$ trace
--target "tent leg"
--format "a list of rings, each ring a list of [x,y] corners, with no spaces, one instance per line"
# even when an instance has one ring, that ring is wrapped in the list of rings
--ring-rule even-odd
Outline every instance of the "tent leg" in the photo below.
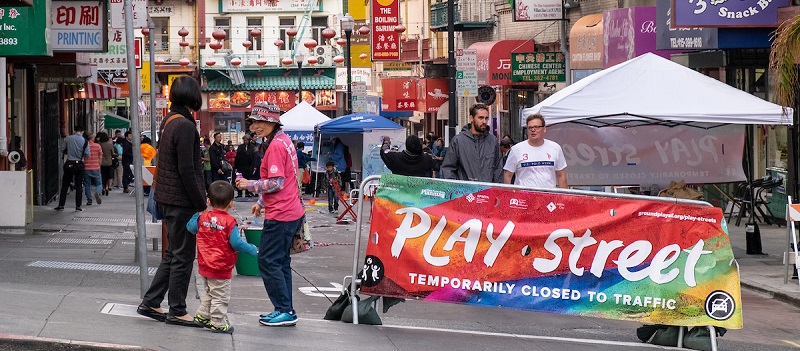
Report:
[[[718,350],[717,346],[717,342],[716,331],[714,326],[708,326],[710,338],[711,347],[711,351],[716,351]]]

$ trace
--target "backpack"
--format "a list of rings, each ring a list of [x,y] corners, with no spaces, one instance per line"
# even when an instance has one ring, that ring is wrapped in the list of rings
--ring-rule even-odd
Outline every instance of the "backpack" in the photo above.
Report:
[[[352,158],[349,150],[349,146],[345,145],[343,145],[344,156],[346,163],[346,167],[347,169],[351,169],[352,167]]]

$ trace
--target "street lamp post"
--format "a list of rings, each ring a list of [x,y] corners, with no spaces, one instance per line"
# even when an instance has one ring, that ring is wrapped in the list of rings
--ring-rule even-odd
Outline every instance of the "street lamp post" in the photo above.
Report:
[[[298,70],[298,104],[305,100],[303,100],[303,98],[302,91],[303,93],[302,84],[302,65],[305,58],[303,53],[299,52],[295,52],[294,58],[297,64]]]
[[[353,17],[348,13],[343,16],[341,22],[341,26],[346,38],[346,49],[347,53],[345,54],[347,70],[347,93],[346,114],[352,114],[352,73],[351,38],[355,23]]]

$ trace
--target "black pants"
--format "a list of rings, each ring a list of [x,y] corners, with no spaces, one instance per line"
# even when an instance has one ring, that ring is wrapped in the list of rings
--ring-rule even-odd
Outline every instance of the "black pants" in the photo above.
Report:
[[[67,193],[70,187],[70,183],[74,181],[75,193],[75,198],[76,208],[81,207],[83,190],[83,170],[81,169],[66,167],[66,162],[63,168],[64,172],[62,179],[61,187],[58,206],[62,207],[65,205]],[[68,163],[74,161],[67,161]]]
[[[189,208],[158,204],[159,211],[164,215],[163,220],[168,230],[168,244],[165,255],[160,264],[148,290],[144,296],[143,303],[154,308],[159,308],[166,294],[168,299],[169,313],[175,316],[182,316],[187,314],[186,307],[186,299],[196,253],[196,237],[186,229],[186,224],[196,212],[193,208]]]
[[[133,180],[133,171],[131,167],[132,163],[123,163],[122,166],[123,167],[123,171],[122,184],[124,189],[128,189],[128,188],[130,184]]]

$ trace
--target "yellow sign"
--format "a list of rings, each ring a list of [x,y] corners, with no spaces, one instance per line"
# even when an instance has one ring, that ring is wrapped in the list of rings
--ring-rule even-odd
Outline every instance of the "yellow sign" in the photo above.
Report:
[[[355,21],[362,20],[367,20],[367,1],[348,1],[348,12],[352,17]]]
[[[150,61],[142,61],[142,67],[139,71],[140,75],[140,84],[141,88],[140,93],[146,93],[144,92],[150,93],[151,82],[150,81]]]
[[[352,67],[372,68],[371,53],[370,46],[365,44],[361,44],[359,45],[351,45],[351,57]],[[364,59],[360,58],[362,53],[367,55]]]

